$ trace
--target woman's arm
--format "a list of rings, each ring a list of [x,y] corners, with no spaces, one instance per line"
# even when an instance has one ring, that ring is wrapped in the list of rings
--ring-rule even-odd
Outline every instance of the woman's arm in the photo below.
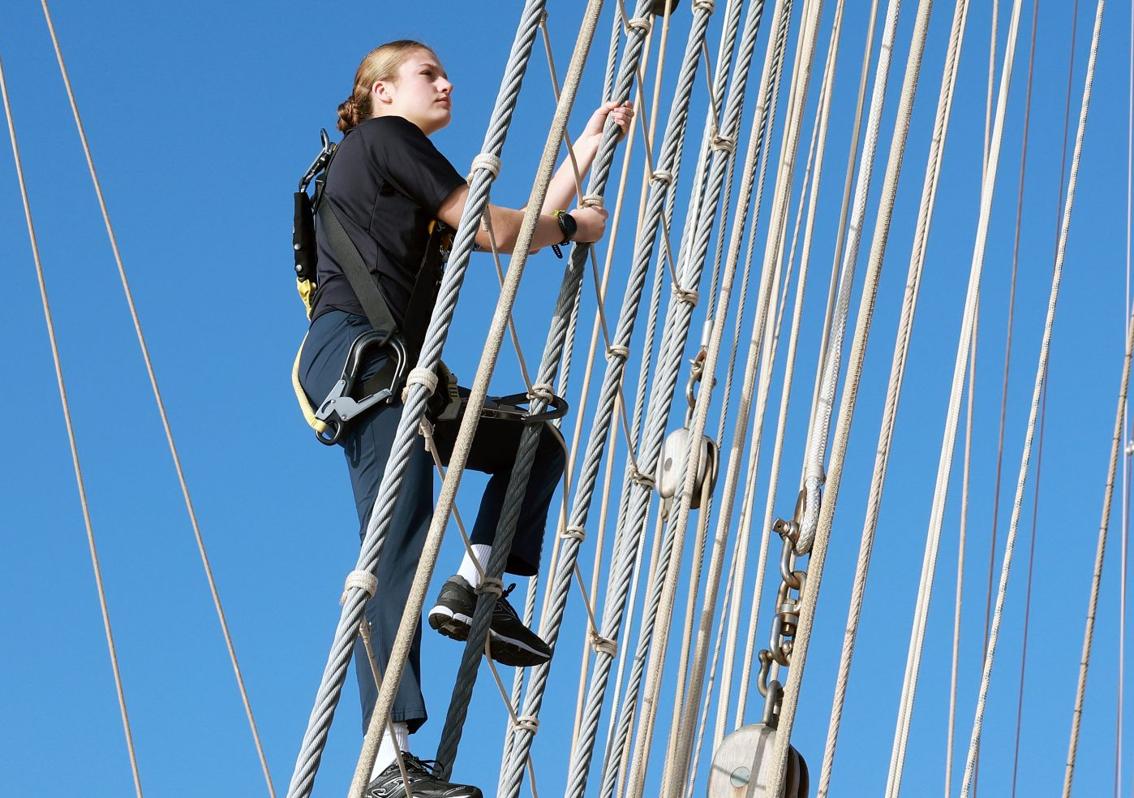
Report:
[[[510,253],[514,248],[522,225],[524,211],[489,204],[487,214],[493,234],[491,238],[483,221],[476,237],[477,245],[487,251],[494,241],[498,251]],[[595,242],[604,234],[607,212],[601,208],[576,208],[570,212],[577,225],[577,230],[572,240],[583,242]],[[536,250],[563,241],[563,235],[557,219],[548,212],[539,217],[531,244],[531,249]],[[438,209],[437,216],[446,224],[454,228],[459,224],[468,194],[468,186],[459,186],[446,198]]]
[[[599,107],[592,115],[585,129],[575,142],[572,150],[575,158],[575,166],[568,155],[550,182],[542,209],[544,214],[570,207],[576,195],[576,165],[580,183],[589,171],[602,139],[605,126],[608,118],[619,127],[623,136],[629,131],[634,112],[632,104],[628,102],[620,104],[612,100]]]

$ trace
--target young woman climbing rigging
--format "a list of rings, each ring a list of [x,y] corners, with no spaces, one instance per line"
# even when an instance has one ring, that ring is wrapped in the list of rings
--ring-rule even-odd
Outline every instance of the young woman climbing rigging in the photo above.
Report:
[[[309,331],[298,366],[302,387],[314,404],[322,401],[339,379],[353,344],[373,328],[343,269],[344,246],[356,249],[400,331],[425,323],[409,316],[431,312],[433,296],[421,305],[419,272],[440,268],[441,254],[431,241],[436,221],[456,229],[469,191],[464,179],[427,138],[452,120],[453,86],[436,53],[421,43],[405,40],[383,44],[366,55],[357,70],[351,95],[339,106],[339,127],[343,134],[321,196],[349,241],[336,247],[325,213],[317,216],[318,270]],[[378,670],[383,672],[430,523],[433,506],[432,460],[423,447],[414,447],[377,570],[378,590],[366,607]],[[476,594],[500,516],[512,466],[507,462],[482,467],[491,474],[471,536],[473,556],[466,553],[456,573],[447,580],[429,617],[431,626],[449,637],[466,638]],[[376,405],[345,427],[341,439],[363,532],[378,491],[403,406],[397,403]],[[537,573],[549,505],[566,461],[560,439],[546,431],[531,472],[506,570],[525,577]],[[604,234],[607,213],[600,208],[569,208],[576,195],[575,171],[567,160],[552,177],[532,241],[533,250],[573,241],[595,242]],[[395,735],[385,735],[367,794],[385,795],[402,783],[394,746],[409,754],[408,738],[427,718],[420,682],[420,626],[391,714]],[[550,647],[523,624],[503,596],[493,612],[490,647],[496,660],[516,666],[537,665],[551,658]],[[580,176],[589,170],[608,120],[628,131],[634,109],[629,104],[606,103],[595,111],[573,149]],[[478,248],[512,251],[525,212],[492,205],[484,213],[493,233],[482,223],[476,237]],[[422,761],[407,755],[405,763],[414,797],[479,798],[481,790],[440,780]],[[378,692],[362,642],[356,644],[355,657],[365,729]],[[390,369],[390,349],[371,349],[358,377],[361,385]],[[411,345],[407,358],[411,366],[418,356]]]

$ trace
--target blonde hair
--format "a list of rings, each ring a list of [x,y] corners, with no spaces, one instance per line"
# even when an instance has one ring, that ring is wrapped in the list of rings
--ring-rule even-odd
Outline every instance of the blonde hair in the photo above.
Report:
[[[338,127],[344,134],[373,115],[373,110],[370,92],[372,87],[376,82],[394,80],[401,65],[414,51],[423,50],[435,56],[435,52],[428,46],[415,40],[397,40],[380,45],[368,53],[362,60],[357,70],[351,95],[338,108]]]

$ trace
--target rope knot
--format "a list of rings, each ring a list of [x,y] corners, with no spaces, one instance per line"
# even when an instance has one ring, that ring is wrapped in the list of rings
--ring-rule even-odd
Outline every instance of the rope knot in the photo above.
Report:
[[[431,369],[420,367],[415,367],[408,374],[405,385],[402,390],[401,397],[403,404],[408,401],[409,389],[415,384],[424,386],[426,388],[428,395],[432,395],[436,389],[438,384],[438,379],[436,373]]]
[[[567,526],[559,536],[563,539],[570,539],[575,540],[581,543],[585,540],[586,534],[584,528],[579,526]]]
[[[678,301],[684,302],[695,307],[699,299],[699,293],[694,289],[685,289],[675,285],[673,291],[674,295]]]
[[[527,398],[531,401],[539,400],[545,403],[549,403],[555,398],[553,386],[547,383],[538,383],[532,385],[527,394]]]
[[[617,643],[614,639],[602,637],[598,632],[592,629],[589,633],[589,641],[593,649],[598,653],[613,657],[617,655]]]
[[[340,604],[345,604],[350,590],[355,589],[363,591],[366,595],[367,600],[374,596],[377,590],[377,579],[373,574],[365,570],[356,569],[349,572],[345,580],[343,593],[340,600]]]
[[[610,345],[607,350],[608,357],[617,358],[623,360],[628,360],[629,354],[629,347],[622,345]]]
[[[483,152],[474,157],[472,164],[472,173],[479,169],[483,169],[489,172],[494,179],[499,175],[502,163],[499,157],[489,152]],[[470,182],[474,174],[470,174]]]
[[[711,138],[711,147],[714,149],[731,153],[735,151],[736,143],[735,137],[728,137],[717,134]]]
[[[715,4],[715,0],[695,0],[693,4],[694,10],[704,11],[711,14],[714,10]]]
[[[647,489],[651,490],[655,488],[656,482],[654,478],[641,472],[638,468],[636,464],[632,464],[630,469],[629,476],[633,482]]]
[[[649,17],[636,17],[627,21],[627,26],[629,29],[643,32],[647,32],[651,29],[652,21]]]
[[[579,204],[583,207],[603,207],[604,203],[603,195],[597,194],[591,194],[583,197]]]
[[[673,178],[672,172],[669,170],[661,169],[657,169],[652,172],[651,177],[653,181],[667,185],[672,184]]]
[[[504,594],[502,579],[485,576],[482,580],[480,586],[475,590],[479,594],[487,594],[492,595],[498,598]]]
[[[515,719],[514,724],[515,728],[529,732],[533,735],[538,732],[539,726],[539,721],[537,717],[533,716],[520,716]]]

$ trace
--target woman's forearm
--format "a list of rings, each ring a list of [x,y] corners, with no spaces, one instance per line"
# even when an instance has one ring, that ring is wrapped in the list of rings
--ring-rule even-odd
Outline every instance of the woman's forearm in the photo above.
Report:
[[[577,167],[579,184],[585,178],[593,162],[600,140],[594,137],[587,137],[576,143],[573,149],[575,160],[574,166],[570,155],[565,159],[551,180],[542,208],[543,213],[551,213],[556,210],[568,210],[573,203],[577,193],[576,172]]]
[[[508,255],[514,249],[522,226],[524,215],[524,211],[489,205],[489,213],[493,235],[489,236],[487,226],[482,222],[481,228],[476,237],[477,243],[482,249],[489,250],[494,243],[497,250]],[[535,250],[562,242],[563,236],[557,220],[551,215],[541,214],[537,222],[529,249]]]

